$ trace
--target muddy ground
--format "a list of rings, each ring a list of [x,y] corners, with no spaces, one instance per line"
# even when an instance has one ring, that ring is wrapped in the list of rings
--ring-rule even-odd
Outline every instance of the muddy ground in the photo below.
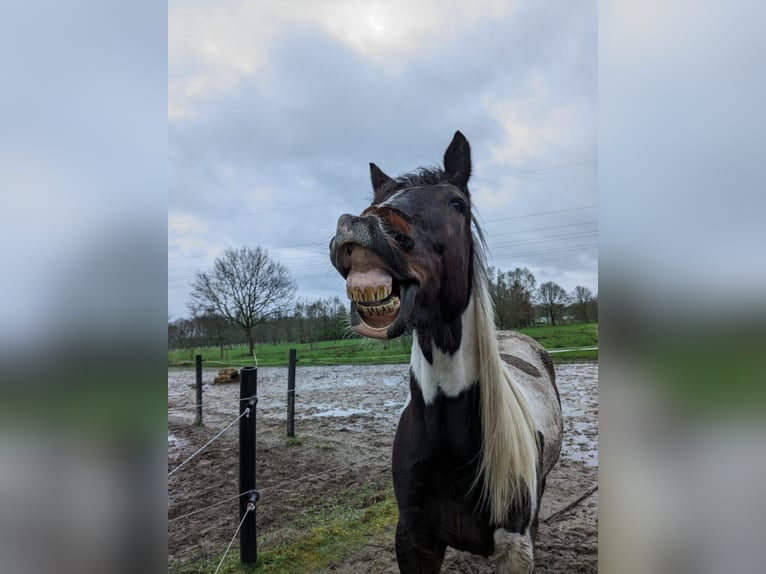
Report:
[[[380,499],[390,487],[390,454],[397,420],[408,393],[407,365],[373,366],[298,366],[296,380],[296,433],[300,444],[285,444],[287,368],[260,368],[258,372],[257,441],[257,483],[262,495],[257,507],[257,522],[262,548],[290,537],[290,526],[296,518],[333,505],[353,493],[363,492],[368,505]],[[561,459],[548,478],[536,548],[537,573],[597,573],[598,367],[595,363],[558,365],[557,377],[564,413],[565,436]],[[168,564],[175,569],[188,561],[221,556],[238,525],[237,500],[230,500],[193,516],[184,515],[238,494],[238,428],[237,424],[169,478]],[[194,370],[168,369],[168,465],[169,473],[238,415],[239,385],[211,385],[217,370],[204,370],[203,427],[194,426]],[[331,571],[347,574],[363,572],[397,573],[392,530],[374,538]],[[448,549],[442,572],[485,573],[494,571],[488,559]]]

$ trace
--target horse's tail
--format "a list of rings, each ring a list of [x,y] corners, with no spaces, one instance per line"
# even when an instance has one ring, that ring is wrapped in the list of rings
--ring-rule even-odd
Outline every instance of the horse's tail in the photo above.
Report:
[[[538,447],[535,427],[525,399],[500,358],[494,323],[494,309],[484,280],[479,275],[474,284],[474,296],[477,346],[480,368],[480,400],[482,435],[482,444],[480,466],[474,485],[478,487],[479,480],[483,480],[481,486],[482,500],[489,510],[491,523],[499,526],[505,521],[512,505],[518,504],[522,507],[529,503],[533,514],[537,499],[537,473]]]

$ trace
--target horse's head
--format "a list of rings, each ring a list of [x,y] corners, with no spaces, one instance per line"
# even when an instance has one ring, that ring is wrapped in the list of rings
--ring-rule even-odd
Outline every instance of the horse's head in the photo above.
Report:
[[[356,332],[364,336],[383,339],[399,337],[410,326],[429,333],[435,327],[456,321],[468,304],[471,288],[474,243],[471,231],[471,204],[467,184],[471,170],[470,147],[463,134],[457,131],[444,156],[444,169],[424,169],[396,178],[387,177],[375,164],[370,164],[374,200],[359,216],[344,214],[338,219],[336,235],[330,242],[330,255],[332,263],[347,282],[347,293],[351,301],[351,325]]]

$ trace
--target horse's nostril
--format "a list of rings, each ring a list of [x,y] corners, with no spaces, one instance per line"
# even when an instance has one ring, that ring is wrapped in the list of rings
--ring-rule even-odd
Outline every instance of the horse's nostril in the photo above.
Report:
[[[353,249],[353,245],[351,244],[347,244],[345,247],[346,254],[347,256],[351,256]]]

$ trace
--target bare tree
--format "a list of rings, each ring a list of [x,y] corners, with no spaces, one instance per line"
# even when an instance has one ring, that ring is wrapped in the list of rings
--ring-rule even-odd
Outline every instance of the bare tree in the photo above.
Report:
[[[489,290],[495,307],[496,323],[500,329],[516,328],[529,326],[534,320],[534,309],[532,303],[535,291],[536,279],[530,270],[526,268],[517,268],[512,271],[503,272],[490,267],[489,272],[490,281]]]
[[[560,315],[562,309],[568,303],[569,298],[564,289],[554,282],[550,281],[540,285],[538,292],[539,301],[549,319],[550,325],[555,326],[555,318]]]
[[[525,327],[534,323],[534,315],[533,302],[536,285],[536,278],[529,269],[525,268],[517,268],[507,273],[510,290],[514,320],[512,327]]]
[[[211,272],[198,272],[192,283],[191,302],[187,305],[194,315],[216,314],[241,327],[245,331],[251,355],[254,347],[253,328],[277,313],[285,311],[292,301],[296,286],[289,272],[285,267],[269,258],[267,252],[259,247],[253,248],[243,247],[239,249],[228,249],[216,259]]]
[[[588,308],[593,300],[593,294],[589,288],[581,286],[576,286],[572,294],[571,298],[574,303],[576,310],[579,319],[586,323],[589,322],[589,317]]]

